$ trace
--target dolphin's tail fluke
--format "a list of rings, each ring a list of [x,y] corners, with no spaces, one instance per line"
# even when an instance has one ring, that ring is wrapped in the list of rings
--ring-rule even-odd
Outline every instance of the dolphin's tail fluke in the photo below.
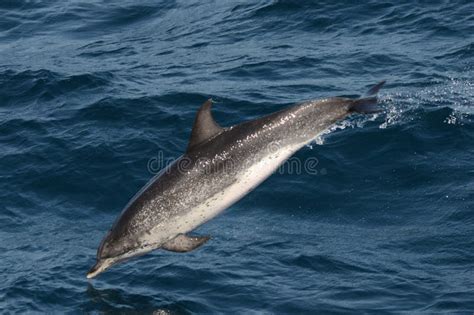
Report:
[[[361,98],[353,101],[349,109],[350,112],[354,112],[366,114],[376,113],[381,111],[381,109],[377,107],[378,100],[376,95],[381,88],[385,83],[385,81],[381,81],[375,85],[367,91],[366,96],[370,96],[365,98]]]
[[[358,113],[367,114],[376,113],[381,111],[377,106],[377,97],[370,97],[368,98],[363,98],[352,101],[351,106],[350,104],[349,112],[354,112]]]

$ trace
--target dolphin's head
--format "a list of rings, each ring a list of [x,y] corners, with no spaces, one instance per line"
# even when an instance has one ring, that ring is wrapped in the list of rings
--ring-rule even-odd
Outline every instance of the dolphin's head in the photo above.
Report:
[[[148,244],[146,236],[147,226],[143,227],[141,220],[136,214],[142,212],[144,203],[139,197],[134,199],[124,208],[122,213],[114,223],[101,242],[98,248],[96,258],[96,263],[87,274],[87,278],[93,278],[113,265],[150,250]]]
[[[112,232],[113,231],[109,231],[102,241],[97,251],[96,262],[92,268],[88,271],[87,276],[88,279],[92,278],[96,276],[100,273],[104,271],[116,262],[114,258],[116,256],[117,248],[116,244],[119,244],[113,241]]]
[[[87,274],[87,278],[93,278],[113,265],[126,259],[131,256],[133,249],[126,235],[118,233],[112,228],[107,234],[102,241],[97,251],[96,263],[89,271]]]

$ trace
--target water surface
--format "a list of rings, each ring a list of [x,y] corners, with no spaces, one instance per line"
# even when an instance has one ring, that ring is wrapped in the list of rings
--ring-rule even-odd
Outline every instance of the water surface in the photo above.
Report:
[[[435,1],[430,3],[406,1],[225,1],[50,1],[5,0],[0,3],[0,245],[0,310],[7,313],[38,312],[108,313],[125,312],[186,314],[193,313],[334,313],[373,312],[473,313],[474,307],[474,229],[473,106],[474,6],[472,1]],[[277,173],[218,218],[202,226],[197,232],[214,238],[199,250],[184,255],[159,251],[115,267],[91,282],[84,276],[94,261],[98,243],[128,200],[154,175],[148,164],[158,157],[176,158],[185,150],[196,110],[207,97],[215,98],[214,114],[224,127],[266,114],[303,100],[339,95],[358,96],[383,78],[388,82],[381,92],[382,115],[351,118],[295,155],[301,161],[317,158],[316,173]]]

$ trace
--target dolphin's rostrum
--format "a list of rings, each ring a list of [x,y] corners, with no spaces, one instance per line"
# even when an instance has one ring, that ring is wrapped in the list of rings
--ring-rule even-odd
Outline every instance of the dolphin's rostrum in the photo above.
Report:
[[[186,153],[163,170],[135,195],[125,208],[101,243],[97,253],[97,262],[87,274],[87,278],[92,278],[118,262],[159,248],[176,252],[185,252],[193,250],[209,240],[209,236],[190,236],[189,232],[214,217],[248,193],[268,177],[290,156],[334,124],[352,113],[373,113],[378,111],[376,94],[385,82],[381,82],[369,90],[366,98],[354,99],[337,97],[301,103],[255,120],[249,121],[227,128],[220,127],[213,118],[211,112],[212,100],[206,101],[197,113]]]

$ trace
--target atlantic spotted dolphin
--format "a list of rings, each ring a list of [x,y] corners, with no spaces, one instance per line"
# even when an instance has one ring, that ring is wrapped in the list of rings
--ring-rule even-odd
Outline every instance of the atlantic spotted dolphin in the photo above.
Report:
[[[159,248],[175,252],[188,252],[200,246],[209,240],[209,236],[193,236],[188,233],[217,215],[247,194],[267,178],[286,160],[297,151],[333,125],[353,113],[373,113],[378,111],[376,94],[385,82],[381,82],[369,90],[367,97],[356,99],[337,97],[310,101],[295,105],[263,117],[226,128],[219,126],[212,117],[211,110],[212,101],[208,100],[201,107],[197,113],[186,152],[173,163],[164,169],[134,196],[124,209],[100,244],[97,253],[97,261],[87,274],[87,278],[93,278],[114,264]]]

